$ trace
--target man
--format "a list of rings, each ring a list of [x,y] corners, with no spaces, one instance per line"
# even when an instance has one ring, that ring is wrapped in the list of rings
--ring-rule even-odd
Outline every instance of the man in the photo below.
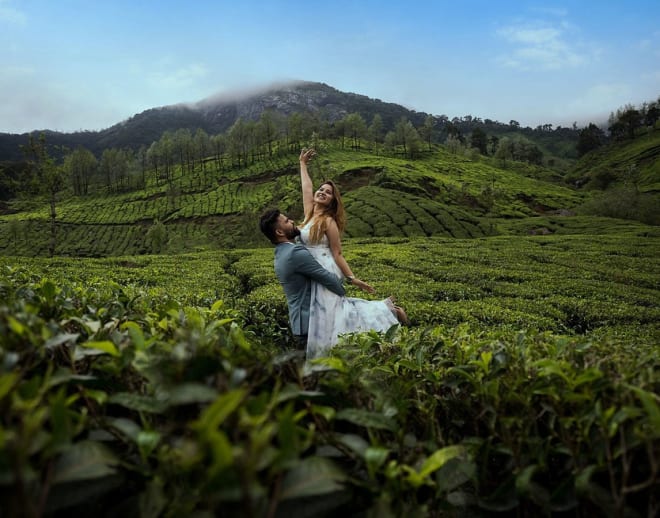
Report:
[[[319,283],[338,295],[342,296],[346,293],[341,279],[321,266],[312,256],[305,246],[294,241],[300,233],[293,221],[277,209],[266,211],[260,218],[260,229],[271,242],[276,245],[274,261],[275,272],[284,290],[289,310],[289,317],[291,329],[299,349],[305,349],[307,341],[311,295],[311,286],[312,280]]]

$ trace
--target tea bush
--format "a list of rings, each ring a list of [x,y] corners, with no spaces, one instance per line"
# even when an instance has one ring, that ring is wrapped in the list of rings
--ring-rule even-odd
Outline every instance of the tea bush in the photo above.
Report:
[[[376,298],[394,294],[412,317],[412,327],[345,336],[328,358],[306,364],[291,347],[286,301],[272,270],[273,248],[243,249],[172,256],[142,256],[95,259],[0,257],[0,504],[6,516],[59,516],[64,514],[110,516],[338,516],[464,516],[573,514],[579,516],[653,516],[659,512],[660,404],[658,238],[621,234],[597,236],[544,236],[466,240],[397,238],[346,240],[344,253],[357,274],[378,288],[373,296],[349,289],[349,295]]]

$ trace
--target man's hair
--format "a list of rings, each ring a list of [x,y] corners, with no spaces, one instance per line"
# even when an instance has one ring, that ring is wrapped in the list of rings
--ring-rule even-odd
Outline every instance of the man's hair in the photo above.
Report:
[[[277,244],[277,240],[275,232],[277,227],[278,219],[281,213],[279,209],[271,209],[262,214],[260,221],[260,228],[262,232],[273,244]]]

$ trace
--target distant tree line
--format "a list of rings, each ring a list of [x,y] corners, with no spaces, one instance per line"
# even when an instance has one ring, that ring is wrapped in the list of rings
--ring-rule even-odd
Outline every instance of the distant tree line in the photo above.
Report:
[[[564,135],[569,142],[578,128],[554,127],[550,124],[524,128],[514,119],[507,124],[469,115],[449,119],[446,115],[415,117],[416,125],[404,115],[388,129],[381,115],[375,112],[368,121],[358,112],[347,113],[341,118],[331,122],[322,111],[296,112],[287,116],[273,110],[264,110],[256,121],[239,117],[228,130],[211,136],[201,128],[166,131],[150,144],[137,148],[106,148],[97,156],[82,145],[70,150],[51,150],[50,156],[64,155],[61,166],[72,193],[80,197],[95,192],[117,193],[147,187],[150,177],[157,186],[165,184],[171,187],[175,172],[184,176],[192,189],[208,173],[243,167],[260,160],[274,158],[295,152],[312,139],[322,140],[333,139],[343,148],[370,151],[414,160],[438,144],[444,144],[449,151],[475,157],[480,155],[498,158],[504,168],[511,160],[543,165],[544,153],[535,141],[547,135]],[[658,101],[636,108],[628,105],[610,116],[609,136],[593,122],[580,131],[577,141],[577,157],[603,144],[610,138],[631,138],[643,125],[654,126],[659,116]],[[0,199],[10,199],[18,195],[32,195],[39,191],[38,182],[27,162],[0,165]]]
[[[208,173],[244,167],[261,160],[290,155],[312,139],[336,141],[341,148],[357,150],[366,149],[372,152],[414,160],[440,143],[445,144],[450,151],[491,156],[501,159],[505,166],[508,159],[541,165],[544,153],[530,139],[489,136],[478,125],[467,135],[461,129],[466,121],[473,125],[480,121],[469,117],[450,121],[445,117],[427,116],[418,128],[406,117],[402,117],[391,130],[386,132],[381,115],[375,114],[369,122],[358,113],[349,113],[332,124],[313,113],[294,113],[286,117],[274,111],[265,110],[257,120],[247,120],[239,117],[226,132],[210,136],[203,129],[166,131],[148,147],[142,145],[138,150],[109,148],[104,150],[99,158],[83,147],[78,147],[64,156],[63,167],[74,195],[85,196],[93,190],[114,193],[145,188],[150,174],[155,185],[172,185],[175,173],[183,176],[192,190]]]
[[[660,118],[660,97],[658,100],[644,103],[639,107],[629,104],[611,113],[608,119],[608,135],[602,128],[591,122],[579,132],[577,146],[578,156],[581,156],[604,145],[610,140],[620,141],[634,138],[645,130],[654,130]]]

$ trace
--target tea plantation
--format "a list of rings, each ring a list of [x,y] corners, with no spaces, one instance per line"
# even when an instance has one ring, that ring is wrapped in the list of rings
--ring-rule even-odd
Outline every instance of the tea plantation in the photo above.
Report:
[[[325,517],[656,516],[660,514],[660,237],[657,222],[659,131],[586,157],[567,177],[544,167],[448,151],[441,145],[411,161],[325,142],[309,168],[315,182],[331,177],[340,186],[348,217],[343,251],[354,272],[378,290],[374,296],[349,288],[349,295],[370,298],[394,296],[411,318],[410,326],[343,337],[327,358],[307,363],[292,347],[285,296],[273,273],[273,251],[256,227],[260,211],[275,205],[299,220],[302,216],[296,154],[287,150],[235,167],[210,159],[190,169],[173,164],[167,182],[155,171],[145,171],[144,184],[121,191],[99,188],[83,197],[65,191],[50,200],[22,197],[0,205],[0,517],[82,516],[109,517]],[[589,185],[614,178],[621,190],[576,189],[568,180]]]
[[[307,365],[290,347],[286,303],[272,270],[272,248],[218,250],[167,256],[146,255],[97,258],[0,257],[0,498],[4,516],[120,516],[476,516],[515,515],[652,516],[658,512],[660,435],[660,236],[654,228],[609,220],[611,233],[466,238],[347,238],[344,251],[355,272],[375,286],[379,296],[395,295],[413,320],[409,327],[345,337],[329,358]]]

